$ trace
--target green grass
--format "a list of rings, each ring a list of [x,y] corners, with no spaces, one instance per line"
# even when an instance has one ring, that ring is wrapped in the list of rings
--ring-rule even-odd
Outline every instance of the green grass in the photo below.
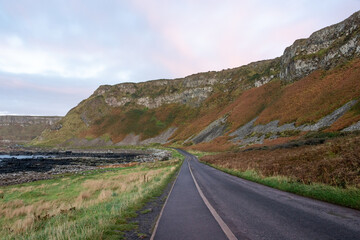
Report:
[[[258,183],[274,188],[284,191],[294,193],[303,196],[336,204],[343,206],[352,208],[360,210],[360,189],[354,187],[344,188],[335,187],[323,184],[314,183],[310,184],[304,184],[300,182],[294,181],[289,178],[282,176],[265,177],[260,175],[256,172],[252,170],[245,171],[245,172],[232,169],[225,168],[219,167],[215,165],[203,162],[203,163],[222,171],[235,176]]]
[[[122,168],[102,169],[86,172],[86,174],[74,174],[60,178],[4,187],[0,187],[1,196],[0,201],[0,239],[121,239],[124,231],[137,229],[137,224],[129,222],[144,205],[148,201],[161,195],[164,189],[173,178],[181,165],[182,160],[172,160],[168,161],[142,164],[137,166]],[[178,156],[176,151],[174,158]]]

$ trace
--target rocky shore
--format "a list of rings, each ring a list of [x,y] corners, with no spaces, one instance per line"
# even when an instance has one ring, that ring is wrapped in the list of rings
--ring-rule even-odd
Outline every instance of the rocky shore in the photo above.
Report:
[[[24,183],[39,180],[49,179],[59,175],[59,174],[72,173],[80,173],[85,171],[97,169],[104,166],[109,166],[133,162],[148,162],[168,160],[172,154],[168,151],[155,149],[151,149],[147,150],[141,150],[89,151],[81,151],[77,150],[71,151],[47,151],[29,150],[1,151],[0,150],[0,186]],[[6,158],[2,157],[1,156],[10,155]]]

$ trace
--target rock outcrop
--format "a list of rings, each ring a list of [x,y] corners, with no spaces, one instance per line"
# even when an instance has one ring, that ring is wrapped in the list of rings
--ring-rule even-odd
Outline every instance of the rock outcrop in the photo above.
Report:
[[[4,116],[0,116],[0,126],[4,126],[15,125],[25,126],[39,124],[49,125],[49,126],[53,125],[63,118],[61,117],[57,117],[37,116],[20,116],[10,115],[6,115]]]
[[[341,107],[337,109],[330,114],[324,117],[315,123],[306,125],[296,126],[294,122],[285,124],[279,126],[279,120],[274,120],[269,123],[264,125],[260,124],[255,126],[256,118],[246,124],[235,131],[228,135],[234,138],[231,139],[232,142],[240,145],[257,144],[262,144],[265,138],[275,139],[281,136],[286,136],[295,135],[301,131],[318,131],[322,129],[330,126],[337,120],[345,114],[353,106],[359,101],[357,100],[352,100]],[[359,130],[360,124],[358,123],[344,129],[343,131],[352,131]]]
[[[220,136],[232,137],[231,142],[242,145],[261,143],[266,139],[274,139],[280,136],[295,134],[301,131],[318,131],[328,128],[354,107],[360,96],[359,76],[360,72],[360,12],[356,12],[346,20],[313,33],[309,38],[297,40],[285,50],[283,55],[274,59],[260,61],[232,69],[199,73],[182,78],[170,80],[165,79],[136,83],[123,83],[112,86],[108,85],[101,86],[87,99],[71,110],[58,124],[54,125],[32,143],[36,144],[61,145],[65,144],[85,146],[108,145],[134,145],[160,143],[193,144],[210,143]],[[352,111],[355,116],[336,126],[342,126],[339,130],[350,131],[358,129],[358,125],[353,121],[358,121],[359,110]],[[222,143],[228,138],[221,138]],[[280,122],[287,123],[279,126]]]
[[[299,79],[320,68],[327,69],[334,67],[356,56],[360,56],[360,11],[355,13],[347,19],[339,23],[320,30],[314,33],[307,39],[296,40],[293,45],[287,48],[281,58],[281,67],[280,76],[281,80],[288,83]]]
[[[198,143],[205,142],[209,142],[217,137],[222,136],[226,131],[226,116],[223,117],[211,123],[208,127],[201,131],[198,135],[191,139],[191,141],[197,144]]]
[[[0,116],[0,145],[10,145],[20,143],[24,143],[29,141],[41,134],[44,129],[49,128],[55,128],[60,126],[56,124],[63,118],[61,117],[56,117],[34,116]]]

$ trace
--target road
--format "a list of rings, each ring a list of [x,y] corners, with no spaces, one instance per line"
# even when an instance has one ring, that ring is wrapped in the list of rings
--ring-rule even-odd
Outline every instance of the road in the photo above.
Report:
[[[214,239],[288,239],[360,239],[360,211],[350,209],[284,192],[239,178],[229,175],[199,162],[196,157],[182,150],[177,150],[186,157],[172,190],[165,205],[153,234],[152,238],[157,240]]]

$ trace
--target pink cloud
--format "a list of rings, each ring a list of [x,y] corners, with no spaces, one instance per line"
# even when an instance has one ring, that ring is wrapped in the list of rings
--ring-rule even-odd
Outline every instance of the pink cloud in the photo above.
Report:
[[[17,89],[26,89],[34,91],[34,90],[38,91],[55,93],[56,94],[77,95],[81,95],[85,96],[88,95],[91,90],[86,88],[64,87],[56,87],[40,85],[29,82],[13,77],[4,77],[0,76],[0,83],[3,88],[8,87],[6,88]]]
[[[255,61],[277,57],[281,55],[287,46],[291,45],[296,39],[308,37],[310,33],[328,25],[328,20],[314,13],[319,8],[323,9],[321,4],[314,3],[313,8],[309,9],[309,0],[303,2],[285,1],[266,2],[258,0],[252,1],[234,1],[226,0],[221,2],[200,0],[196,1],[156,1],[146,2],[138,0],[133,2],[135,9],[145,16],[150,27],[163,41],[162,49],[151,54],[154,60],[178,76],[201,71],[214,70],[219,70],[224,68],[235,67]],[[341,2],[330,4],[336,6]],[[350,5],[343,8],[350,9]]]

